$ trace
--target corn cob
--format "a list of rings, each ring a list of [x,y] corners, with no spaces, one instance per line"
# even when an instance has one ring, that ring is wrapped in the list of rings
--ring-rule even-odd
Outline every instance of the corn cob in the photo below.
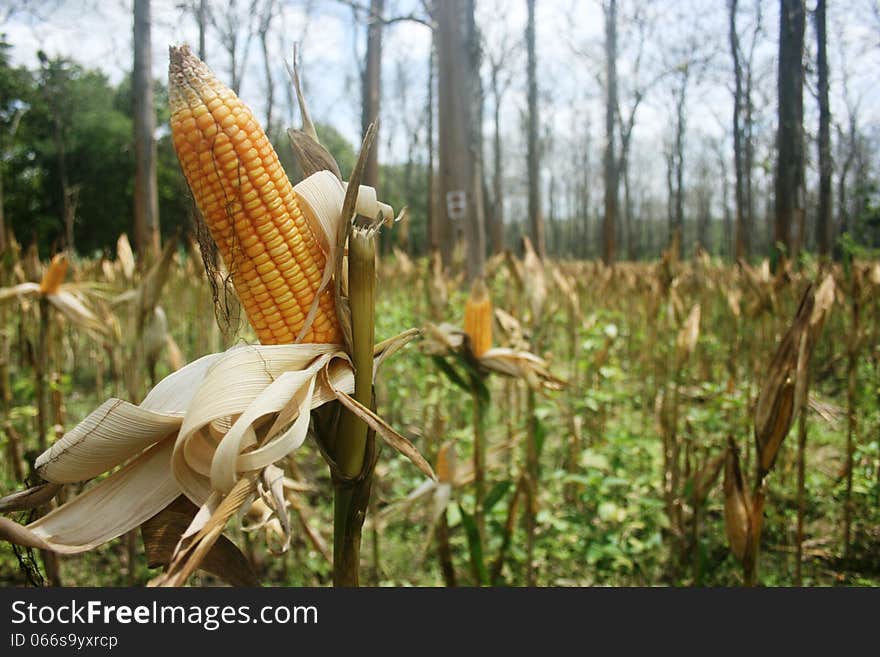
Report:
[[[249,321],[262,344],[293,343],[304,326],[319,288],[327,258],[315,228],[321,225],[289,181],[268,138],[253,115],[232,90],[222,84],[202,61],[186,47],[170,48],[169,89],[172,137],[177,154],[196,202],[230,274]],[[302,338],[307,343],[336,343],[342,341],[331,286],[321,292],[316,316]]]
[[[54,256],[49,265],[41,281],[39,291],[41,295],[55,294],[66,277],[69,262],[67,258],[64,254],[60,253]]]
[[[492,319],[493,311],[487,288],[482,280],[478,278],[473,284],[470,295],[466,303],[463,328],[465,333],[469,337],[472,351],[478,358],[492,347]]]

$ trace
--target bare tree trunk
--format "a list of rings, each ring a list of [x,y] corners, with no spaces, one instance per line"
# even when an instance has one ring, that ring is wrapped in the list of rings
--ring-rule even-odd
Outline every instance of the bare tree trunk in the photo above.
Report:
[[[852,493],[855,444],[857,440],[858,422],[857,412],[859,343],[857,338],[860,328],[860,311],[858,279],[854,271],[851,283],[851,322],[850,331],[851,337],[848,347],[847,376],[847,427],[845,469],[845,477],[843,531],[843,562],[848,562],[850,558],[854,504]]]
[[[727,257],[735,259],[739,257],[736,253],[732,237],[735,229],[729,201],[729,187],[728,172],[727,168],[728,164],[727,160],[723,153],[719,150],[719,167],[721,174],[722,208],[723,214],[723,235],[720,247],[724,252]]]
[[[618,186],[622,180],[624,188],[624,236],[627,252],[627,258],[631,261],[636,259],[637,249],[637,242],[633,200],[632,195],[631,181],[629,172],[632,137],[637,112],[643,98],[644,90],[637,90],[627,118],[625,122],[619,111],[617,113],[621,144],[615,173]]]
[[[574,170],[579,172],[576,179],[577,210],[580,220],[577,227],[577,242],[575,250],[575,256],[581,258],[587,257],[587,245],[593,242],[591,231],[592,230],[590,218],[592,181],[591,140],[591,133],[589,116],[587,116],[584,133],[584,140],[575,155]]]
[[[606,137],[606,145],[604,159],[604,202],[602,258],[606,265],[613,265],[616,254],[616,231],[618,203],[618,179],[615,144],[615,119],[617,111],[617,73],[616,68],[617,46],[617,9],[616,0],[610,0],[604,8],[605,16],[606,93],[605,123]]]
[[[838,178],[838,191],[837,198],[838,206],[837,233],[838,237],[849,231],[849,211],[847,195],[847,188],[849,173],[855,158],[855,143],[857,130],[855,116],[851,109],[849,124],[848,145],[845,157],[840,167],[840,172]],[[844,140],[844,133],[838,128],[839,132],[838,139],[841,144]],[[839,246],[835,246],[835,257],[839,259],[841,255]]]
[[[499,78],[499,67],[493,62],[491,81],[494,102],[493,125],[493,177],[492,181],[493,193],[493,202],[491,222],[489,227],[491,250],[494,255],[504,250],[504,214],[502,150],[500,126],[500,118],[502,97],[503,93],[500,87]]]
[[[804,192],[803,105],[803,56],[805,21],[805,9],[803,0],[780,0],[780,28],[778,82],[778,120],[774,240],[776,244],[775,249],[787,249],[789,257],[795,257],[803,239]],[[774,262],[779,261],[777,252]]]
[[[5,253],[7,247],[6,238],[6,228],[4,208],[4,198],[3,189],[2,174],[0,174],[0,254]]]
[[[259,19],[258,4],[259,0],[247,0],[246,9],[242,12],[239,8],[239,0],[227,0],[224,7],[207,14],[208,19],[219,33],[220,40],[229,57],[230,69],[230,87],[236,94],[240,94],[240,89],[251,43],[256,31]]]
[[[470,174],[467,191],[468,196],[471,201],[465,227],[467,277],[469,281],[483,274],[486,250],[485,183],[483,165],[483,90],[480,72],[481,64],[481,54],[480,37],[475,18],[475,0],[467,0],[465,9],[466,25],[466,41],[467,53],[465,82],[468,86],[467,101],[467,144],[470,151]]]
[[[427,120],[427,152],[428,157],[427,172],[428,177],[427,186],[428,195],[426,236],[428,244],[427,252],[431,252],[438,245],[435,241],[435,214],[436,202],[434,160],[435,153],[434,134],[434,93],[435,71],[435,57],[434,34],[432,30],[432,44],[430,49],[428,67],[428,88],[426,108]]]
[[[206,61],[206,43],[205,39],[206,35],[208,20],[208,0],[199,0],[197,17],[199,32],[199,57],[203,62]]]
[[[150,0],[134,0],[134,64],[133,77],[134,133],[136,167],[135,174],[134,209],[136,246],[141,257],[157,255],[160,249],[158,198],[156,166],[155,118],[151,69]]]
[[[271,65],[272,57],[268,43],[268,37],[273,19],[275,15],[275,0],[266,0],[261,14],[258,35],[263,56],[264,74],[266,81],[266,92],[265,96],[266,108],[266,119],[264,127],[265,130],[271,137],[273,128],[274,95],[274,83]]]
[[[668,230],[667,241],[671,245],[675,229],[675,153],[673,144],[669,144],[668,149],[665,153],[667,200],[667,218]]]
[[[728,6],[729,12],[729,39],[733,62],[734,84],[733,131],[735,174],[735,199],[736,207],[734,260],[749,256],[749,235],[746,223],[747,219],[743,149],[743,131],[741,115],[743,104],[743,79],[739,41],[736,24],[737,0],[729,0]]]
[[[703,248],[710,252],[713,251],[709,242],[709,227],[711,223],[712,189],[707,179],[700,187],[697,193],[696,241]]]
[[[624,192],[624,210],[626,226],[626,232],[627,260],[634,261],[637,259],[638,249],[638,232],[636,222],[634,215],[634,207],[629,170],[628,153],[626,159],[621,161],[621,169]]]
[[[683,256],[684,240],[684,183],[683,179],[684,165],[684,145],[686,126],[686,117],[685,112],[687,88],[689,80],[687,64],[680,74],[680,86],[677,91],[676,106],[674,155],[673,155],[675,182],[674,209],[674,225],[673,234],[677,231],[681,237],[678,242],[679,248],[678,257]]]
[[[744,254],[747,258],[757,248],[757,239],[753,237],[755,233],[755,214],[752,173],[754,168],[755,155],[754,150],[754,107],[752,99],[755,51],[763,31],[763,17],[762,0],[754,0],[755,19],[748,56],[742,61],[744,78],[744,94],[742,99],[744,115],[741,126],[742,133],[744,202],[743,219],[745,239],[745,248]]]
[[[439,186],[438,209],[433,222],[432,242],[439,247],[444,266],[450,266],[456,236],[446,200],[450,191],[464,190],[462,166],[463,161],[462,144],[462,88],[457,82],[461,75],[455,68],[460,68],[461,46],[456,22],[459,16],[457,1],[435,0],[433,7],[435,25],[435,43],[437,55],[438,93],[438,172]]]
[[[745,254],[747,258],[756,248],[753,238],[755,223],[755,210],[752,172],[754,168],[755,150],[753,134],[753,106],[751,98],[752,82],[752,75],[750,70],[747,76],[745,101],[746,105],[746,113],[744,131],[744,200],[745,206],[744,210]]]
[[[526,31],[527,54],[528,120],[528,198],[530,229],[531,237],[535,250],[543,260],[546,256],[546,250],[544,224],[541,206],[540,189],[540,162],[539,127],[536,68],[535,23],[535,0],[527,0],[528,16]]]
[[[366,60],[362,78],[362,130],[365,135],[369,125],[378,121],[380,112],[381,84],[382,32],[383,32],[382,17],[384,10],[384,0],[370,0],[370,8],[368,22]],[[377,189],[379,185],[379,171],[378,150],[379,134],[377,134],[375,145],[369,151],[363,175],[363,184]]]
[[[473,2],[462,0],[436,0],[433,6],[438,66],[438,100],[440,211],[434,218],[432,240],[439,246],[444,264],[450,265],[457,231],[450,217],[450,193],[464,193],[466,201],[462,227],[466,243],[467,274],[469,279],[481,274],[485,254],[485,238],[482,207],[482,174],[478,156],[481,151],[481,144],[472,142],[480,136],[476,122],[474,94],[479,93],[475,80],[473,48],[475,33],[468,42],[467,27],[473,24]]]
[[[817,0],[814,14],[817,44],[817,56],[819,107],[820,111],[818,141],[819,172],[820,176],[819,185],[818,213],[816,223],[816,243],[819,254],[826,257],[830,254],[831,230],[831,208],[832,168],[830,134],[829,74],[827,56],[826,17],[826,0]]]
[[[56,154],[56,161],[60,183],[61,213],[60,219],[64,232],[64,238],[65,246],[72,251],[75,250],[74,235],[74,226],[75,212],[71,204],[76,195],[75,191],[70,187],[66,165],[65,131],[62,116],[63,109],[57,106],[54,89],[46,90],[50,95],[49,103],[52,114],[53,131],[52,136]],[[49,86],[56,83],[52,81],[48,81]]]

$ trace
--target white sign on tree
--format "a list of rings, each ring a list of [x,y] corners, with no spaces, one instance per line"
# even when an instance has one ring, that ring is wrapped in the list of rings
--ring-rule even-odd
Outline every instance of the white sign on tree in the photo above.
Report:
[[[461,190],[452,190],[447,192],[446,197],[447,212],[449,219],[454,221],[463,220],[465,216],[467,203],[465,191]]]

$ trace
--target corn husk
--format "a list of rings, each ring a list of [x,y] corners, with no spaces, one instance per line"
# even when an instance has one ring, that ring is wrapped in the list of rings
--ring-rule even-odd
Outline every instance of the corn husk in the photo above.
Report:
[[[725,530],[732,553],[740,562],[744,559],[750,538],[750,527],[753,505],[749,494],[745,486],[739,462],[739,452],[731,438],[726,453],[724,476],[724,508]]]
[[[127,281],[132,281],[134,276],[135,268],[135,261],[132,248],[126,234],[122,232],[117,241],[117,263],[122,274]]]
[[[692,308],[687,318],[678,333],[676,342],[677,352],[677,361],[680,367],[684,365],[693,353],[695,349],[699,335],[701,312],[701,307],[698,302]]]
[[[456,353],[466,353],[466,358],[472,359],[486,371],[525,380],[529,386],[535,389],[542,388],[552,390],[561,389],[566,383],[552,373],[547,362],[533,353],[508,347],[493,347],[485,351],[478,357],[472,352],[462,330],[448,323],[437,325],[429,323],[421,330],[424,338],[423,348],[428,354],[440,356]]]
[[[797,411],[804,407],[806,399],[809,363],[826,316],[831,309],[834,299],[834,283],[830,273],[816,291],[811,285],[805,292],[793,322],[780,343],[769,367],[756,403],[754,419],[755,437],[759,458],[758,464],[761,475],[766,474],[773,467],[779,448],[790,429]]]
[[[55,484],[83,481],[122,466],[108,477],[89,486],[85,492],[25,527],[4,519],[0,526],[0,537],[22,544],[69,554],[90,549],[135,528],[158,513],[182,493],[201,509],[190,526],[190,536],[198,536],[197,545],[180,547],[188,559],[173,561],[186,574],[216,541],[230,516],[256,496],[260,474],[297,449],[306,438],[310,410],[336,398],[363,418],[388,444],[410,457],[430,479],[434,472],[406,438],[396,433],[378,417],[349,398],[355,384],[348,357],[335,345],[242,345],[220,354],[205,356],[160,381],[138,406],[119,399],[109,399],[37,459],[37,474]],[[230,512],[230,494],[237,506]]]

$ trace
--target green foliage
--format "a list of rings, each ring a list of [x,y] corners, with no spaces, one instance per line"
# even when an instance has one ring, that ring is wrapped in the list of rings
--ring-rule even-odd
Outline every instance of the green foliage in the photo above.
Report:
[[[113,247],[120,232],[130,232],[133,219],[133,186],[134,164],[131,91],[128,80],[115,89],[103,74],[62,59],[49,59],[43,56],[38,70],[12,69],[5,60],[0,60],[0,82],[4,98],[10,99],[0,113],[5,124],[9,125],[16,110],[22,110],[17,132],[12,136],[4,130],[2,169],[6,217],[20,242],[27,243],[36,238],[44,256],[55,248],[64,235],[61,165],[65,168],[69,195],[75,207],[74,240],[79,252],[89,254]],[[167,234],[186,224],[188,215],[188,193],[167,133],[167,126],[162,126],[157,145],[157,173],[162,227]],[[167,122],[167,91],[157,84],[156,102],[159,118]]]

